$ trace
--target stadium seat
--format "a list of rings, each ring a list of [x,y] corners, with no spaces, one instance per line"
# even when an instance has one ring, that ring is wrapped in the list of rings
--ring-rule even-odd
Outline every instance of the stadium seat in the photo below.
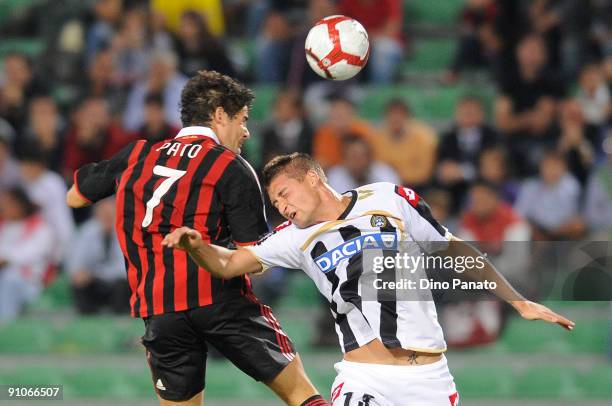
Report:
[[[414,23],[425,23],[435,25],[441,25],[456,24],[458,15],[464,3],[463,1],[457,0],[439,0],[433,1],[411,0],[404,0],[404,10],[406,14],[406,20],[407,24]]]
[[[509,321],[508,325],[502,337],[502,341],[512,352],[523,353],[533,353],[543,351],[547,353],[566,353],[569,349],[569,345],[567,339],[569,333],[565,331],[558,326],[544,323],[529,322],[518,318],[516,318]]]
[[[264,121],[268,119],[269,115],[272,111],[275,98],[278,90],[276,86],[258,86],[253,88],[255,95],[255,100],[250,113],[249,119],[257,121]]]
[[[422,38],[415,41],[410,53],[407,55],[401,71],[408,74],[421,73],[428,73],[441,72],[448,68],[451,62],[455,52],[456,43],[456,39],[436,38]]]
[[[612,366],[605,365],[603,366],[597,367],[587,372],[580,374],[577,379],[577,384],[581,391],[581,394],[589,398],[604,398],[608,399],[612,398]]]
[[[512,395],[515,376],[512,370],[505,365],[501,365],[497,367],[469,367],[457,369],[453,369],[451,364],[451,369],[457,386],[460,392],[462,397],[481,398],[487,398],[508,397]]]
[[[365,95],[359,105],[358,111],[363,117],[374,120],[379,120],[383,117],[385,104],[392,98],[401,98],[408,102],[415,117],[421,120],[432,122],[447,122],[453,119],[456,102],[464,95],[475,95],[481,98],[487,107],[491,103],[493,96],[492,92],[475,89],[468,83],[461,83],[451,86],[435,87],[411,85],[378,87],[372,86],[366,89]]]
[[[40,319],[32,319],[24,318],[13,322],[5,326],[0,329],[0,353],[29,353],[33,352],[40,353],[46,353],[51,351],[53,343],[53,325],[47,321]]]
[[[553,366],[546,366],[530,365],[516,381],[515,392],[522,398],[572,398],[577,397],[579,393],[574,380],[574,371],[572,368]]]
[[[6,55],[11,53],[16,52],[22,53],[32,57],[39,55],[44,49],[45,45],[44,40],[39,39],[21,38],[5,38],[0,41],[0,59],[3,59]]]
[[[567,335],[567,339],[573,351],[585,353],[605,353],[606,349],[609,344],[608,340],[610,328],[609,320],[579,320],[577,325],[571,333]]]

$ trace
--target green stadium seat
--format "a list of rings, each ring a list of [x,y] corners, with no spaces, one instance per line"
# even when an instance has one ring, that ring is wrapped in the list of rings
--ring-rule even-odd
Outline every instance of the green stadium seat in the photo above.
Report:
[[[36,312],[50,313],[59,309],[72,307],[72,296],[69,277],[65,274],[61,274],[43,291],[42,295],[33,302],[28,305],[28,310]]]
[[[577,384],[581,391],[581,395],[590,398],[601,398],[612,399],[612,366],[607,365],[603,366],[597,367],[589,371],[579,375],[577,379]]]
[[[23,318],[15,321],[5,326],[0,329],[0,353],[25,353],[36,352],[43,353],[51,351],[53,343],[53,328],[51,324],[41,319],[33,319]]]
[[[402,68],[403,72],[408,74],[421,73],[441,72],[448,68],[451,63],[455,53],[456,43],[456,39],[434,38],[423,39],[416,40],[410,53],[406,58]]]
[[[531,322],[516,318],[509,321],[508,325],[502,337],[502,341],[512,352],[523,353],[533,353],[542,351],[548,353],[565,353],[569,351],[569,345],[567,339],[569,333],[558,326],[539,322]]]
[[[405,85],[376,87],[372,86],[366,89],[366,93],[358,107],[359,114],[368,119],[377,121],[382,119],[385,106],[391,98],[400,98],[406,100],[409,104],[415,117],[428,122],[449,121],[453,119],[456,104],[461,97],[468,94],[480,97],[488,107],[493,101],[493,92],[489,90],[471,88],[466,84],[461,83],[456,85],[428,87],[428,86]]]
[[[258,86],[253,88],[255,94],[255,98],[254,103],[250,112],[249,118],[256,121],[264,121],[268,119],[269,115],[272,111],[274,101],[278,90],[276,86]]]
[[[0,41],[0,59],[4,58],[8,54],[15,52],[23,53],[31,57],[38,56],[44,50],[45,46],[44,40],[36,38],[37,39],[23,38],[5,38]]]
[[[58,372],[56,367],[46,366],[36,367],[29,366],[27,367],[20,367],[9,370],[0,371],[0,383],[8,383],[16,385],[50,385],[62,383],[61,377],[58,376]]]
[[[515,392],[515,396],[521,398],[576,398],[579,394],[574,378],[575,372],[571,367],[543,366],[530,365],[516,381]]]
[[[566,334],[567,338],[572,350],[576,352],[587,353],[605,353],[608,345],[609,325],[609,320],[586,320],[582,321],[578,320],[575,328],[570,333]]]
[[[513,385],[515,378],[513,371],[506,365],[501,365],[497,367],[469,367],[456,369],[452,369],[452,373],[454,377],[458,389],[462,397],[473,398],[487,398],[508,397],[512,395],[514,390]]]
[[[406,15],[405,21],[409,24],[412,23],[426,23],[434,25],[448,25],[457,23],[458,15],[464,3],[464,0],[437,0],[433,1],[413,0],[404,0],[404,8]]]

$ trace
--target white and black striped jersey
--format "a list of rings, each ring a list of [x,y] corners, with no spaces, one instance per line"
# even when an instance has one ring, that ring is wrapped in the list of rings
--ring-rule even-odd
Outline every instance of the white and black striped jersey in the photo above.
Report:
[[[247,248],[253,251],[265,269],[276,266],[304,270],[329,302],[342,349],[346,352],[356,349],[377,338],[388,348],[402,348],[427,352],[441,352],[447,349],[431,295],[415,300],[407,300],[388,297],[368,299],[363,290],[363,280],[373,276],[374,271],[364,260],[364,255],[378,252],[381,256],[395,256],[401,243],[413,241],[411,245],[424,254],[432,251],[431,243],[447,245],[451,234],[432,217],[428,206],[413,190],[385,182],[364,185],[348,192],[352,200],[343,214],[336,221],[327,221],[305,228],[299,228],[289,222],[284,223],[254,246]],[[397,276],[392,272],[389,277],[393,279]]]

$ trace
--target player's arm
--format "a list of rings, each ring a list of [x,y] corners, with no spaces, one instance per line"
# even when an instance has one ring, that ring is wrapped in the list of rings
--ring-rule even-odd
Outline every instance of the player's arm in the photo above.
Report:
[[[186,227],[182,227],[166,235],[161,245],[171,248],[185,250],[198,265],[205,269],[215,277],[227,279],[246,274],[260,272],[264,269],[258,260],[254,253],[247,249],[230,250],[226,248],[208,243],[203,240],[201,234],[196,230]]]
[[[542,320],[560,325],[570,330],[574,327],[574,323],[544,306],[527,300],[517,292],[482,253],[466,242],[454,236],[434,218],[428,205],[415,192],[408,188],[396,186],[395,193],[402,197],[401,204],[405,217],[409,223],[413,239],[429,253],[436,252],[440,255],[465,258],[470,257],[474,258],[474,263],[485,258],[483,270],[468,272],[456,275],[462,278],[469,278],[473,280],[495,282],[497,286],[493,293],[513,306],[523,318],[530,320]],[[442,244],[445,248],[440,250]]]
[[[88,206],[92,204],[92,202],[81,195],[76,184],[73,184],[71,188],[68,191],[66,195],[66,201],[68,206],[74,208],[79,208]]]
[[[477,271],[467,271],[460,275],[476,281],[487,281],[496,283],[496,287],[492,292],[501,299],[513,306],[522,317],[528,320],[543,320],[552,323],[556,323],[569,330],[573,329],[575,323],[560,315],[554,312],[545,306],[528,300],[518,293],[489,260],[477,249],[470,244],[454,236],[451,236],[451,241],[445,251],[441,252],[441,255],[466,258],[469,257],[482,260],[484,257],[484,268]]]
[[[74,172],[74,182],[72,186],[68,191],[66,195],[66,201],[68,205],[73,208],[81,208],[92,204],[115,193],[115,188],[116,180],[125,169],[130,155],[135,150],[136,142],[129,144],[108,160],[104,160],[96,163],[91,163],[83,166]]]

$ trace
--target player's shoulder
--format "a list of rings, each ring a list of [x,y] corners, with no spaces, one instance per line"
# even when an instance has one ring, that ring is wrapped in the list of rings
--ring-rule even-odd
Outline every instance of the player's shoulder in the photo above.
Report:
[[[293,234],[297,228],[292,222],[288,220],[282,223],[277,226],[271,231],[262,237],[257,243],[257,245],[261,244],[265,241],[269,239],[274,236],[276,240],[281,240],[287,243],[291,239]]]
[[[397,187],[394,183],[388,182],[377,182],[360,186],[355,189],[357,193],[360,200],[364,199],[371,196],[374,196],[380,199],[389,199],[389,195],[393,193]]]

